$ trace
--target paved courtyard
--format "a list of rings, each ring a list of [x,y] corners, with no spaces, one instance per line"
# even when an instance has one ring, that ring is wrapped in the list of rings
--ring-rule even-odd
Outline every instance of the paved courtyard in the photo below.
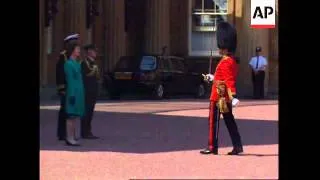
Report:
[[[207,145],[208,126],[208,100],[186,100],[180,99],[178,100],[154,101],[111,101],[99,102],[96,107],[95,116],[93,122],[93,132],[102,139],[96,140],[82,140],[82,147],[69,147],[56,139],[57,110],[59,106],[55,104],[40,106],[40,180],[115,180],[138,179],[237,179],[278,179],[278,102],[274,100],[256,101],[243,101],[240,106],[234,109],[236,118],[243,141],[245,154],[238,156],[229,156],[225,155],[232,149],[232,144],[223,120],[221,121],[219,138],[220,148],[218,156],[211,155],[203,156],[198,151]]]

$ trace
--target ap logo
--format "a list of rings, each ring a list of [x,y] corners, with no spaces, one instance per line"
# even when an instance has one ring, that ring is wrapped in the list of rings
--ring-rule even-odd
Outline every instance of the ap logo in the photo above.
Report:
[[[251,0],[251,27],[254,28],[275,28],[275,0]]]

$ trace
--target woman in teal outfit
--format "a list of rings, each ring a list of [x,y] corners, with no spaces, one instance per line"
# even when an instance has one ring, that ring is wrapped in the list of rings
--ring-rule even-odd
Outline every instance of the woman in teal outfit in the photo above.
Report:
[[[78,146],[80,145],[75,136],[76,132],[76,120],[80,120],[81,117],[84,116],[85,108],[84,92],[84,88],[82,78],[81,63],[77,60],[80,55],[80,46],[75,43],[69,46],[67,50],[68,59],[64,65],[64,69],[66,77],[66,107],[67,121],[66,144],[72,146]]]

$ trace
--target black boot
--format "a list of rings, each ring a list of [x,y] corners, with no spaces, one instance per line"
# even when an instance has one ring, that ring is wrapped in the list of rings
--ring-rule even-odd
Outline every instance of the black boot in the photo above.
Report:
[[[71,146],[79,146],[81,145],[77,142],[70,142],[70,141],[66,139],[66,141],[65,139],[66,145]]]
[[[99,139],[99,137],[95,136],[90,132],[91,133],[83,134],[82,133],[82,138],[85,139]]]
[[[229,155],[237,155],[243,152],[243,147],[234,147],[232,151],[227,154]]]
[[[207,148],[202,150],[201,149],[200,153],[205,155],[209,154],[213,154],[217,155],[218,153],[218,149],[215,148],[214,150],[209,150],[211,149]]]
[[[58,140],[61,141],[65,140],[65,137],[60,136],[59,138],[58,136]]]

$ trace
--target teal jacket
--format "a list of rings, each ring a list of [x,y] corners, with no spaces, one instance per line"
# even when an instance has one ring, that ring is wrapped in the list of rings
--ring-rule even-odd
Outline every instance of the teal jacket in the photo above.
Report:
[[[66,78],[67,85],[66,90],[66,112],[69,116],[80,117],[84,116],[85,110],[85,102],[84,87],[82,77],[82,73],[81,66],[80,62],[77,61],[72,59],[68,59],[65,63],[64,65],[64,69]]]

